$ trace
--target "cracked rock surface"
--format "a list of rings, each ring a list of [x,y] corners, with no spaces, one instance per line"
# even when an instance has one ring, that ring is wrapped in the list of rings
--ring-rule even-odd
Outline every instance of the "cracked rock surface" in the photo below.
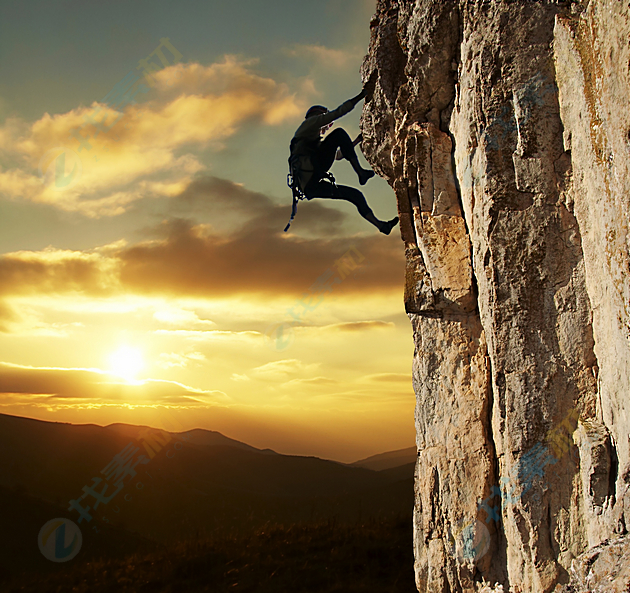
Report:
[[[373,168],[388,181],[396,196],[406,257],[405,306],[414,330],[413,382],[416,395],[417,460],[414,520],[415,575],[418,591],[621,591],[630,581],[628,570],[616,570],[617,585],[607,584],[603,557],[621,568],[630,551],[626,533],[630,523],[630,125],[630,3],[626,0],[543,1],[517,0],[378,0],[362,74],[364,81],[377,71],[377,89],[362,115],[363,151]]]

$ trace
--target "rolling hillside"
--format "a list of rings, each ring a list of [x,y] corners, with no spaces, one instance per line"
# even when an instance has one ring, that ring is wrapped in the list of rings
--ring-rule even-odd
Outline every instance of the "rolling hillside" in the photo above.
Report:
[[[297,524],[319,524],[330,520],[349,526],[368,519],[384,519],[410,515],[413,501],[412,466],[380,472],[312,457],[282,455],[268,450],[260,450],[217,433],[200,429],[178,434],[119,424],[106,427],[45,422],[0,414],[0,495],[5,508],[16,509],[8,526],[14,535],[13,552],[0,555],[0,570],[5,575],[23,571],[43,571],[51,569],[38,550],[37,534],[42,524],[55,517],[66,517],[80,525],[84,542],[79,558],[86,559],[93,553],[104,558],[114,558],[125,552],[150,550],[152,546],[188,541],[192,538],[244,537],[267,525],[290,527]],[[79,500],[94,478],[107,479],[102,471],[122,451],[133,452],[133,461],[145,454],[145,462],[135,466],[135,474],[123,478],[123,487],[110,502],[96,505],[92,495]],[[80,521],[79,511],[67,509],[72,499],[91,506],[92,521]]]

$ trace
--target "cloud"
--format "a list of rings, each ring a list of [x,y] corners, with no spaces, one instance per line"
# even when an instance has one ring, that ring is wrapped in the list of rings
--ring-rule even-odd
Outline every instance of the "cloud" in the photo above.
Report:
[[[77,369],[22,366],[0,362],[0,393],[2,397],[2,406],[25,404],[52,409],[69,408],[96,408],[106,405],[119,405],[129,407],[158,404],[178,404],[184,407],[212,406],[229,401],[226,394],[220,391],[212,391],[200,390],[172,381],[149,380],[134,382],[121,381],[106,373],[97,369]]]
[[[321,203],[304,204],[304,222],[333,228],[322,238],[304,238],[282,232],[288,208],[276,205],[266,196],[224,179],[206,177],[193,182],[173,200],[173,208],[191,209],[201,219],[215,220],[223,228],[222,211],[233,217],[229,232],[217,232],[214,225],[174,216],[148,231],[152,238],[133,244],[121,241],[86,252],[48,248],[40,251],[21,251],[0,255],[0,322],[0,329],[5,329],[22,314],[10,300],[22,297],[50,298],[55,295],[73,295],[79,298],[143,296],[213,298],[292,297],[304,303],[316,303],[332,295],[370,295],[400,289],[404,272],[403,252],[396,237],[384,237],[376,232],[369,236],[337,237],[333,232],[343,216]],[[192,311],[163,310],[155,319],[178,328],[157,330],[185,332],[190,339],[215,339],[232,338],[237,334],[209,330],[211,321],[195,318]],[[362,321],[332,326],[331,331],[356,331],[388,326],[383,321]]]
[[[207,359],[205,355],[199,352],[191,352],[183,354],[173,353],[162,353],[159,355],[159,359],[156,364],[163,368],[183,368],[187,367],[192,363],[198,363]]]
[[[340,49],[328,48],[319,44],[296,44],[286,50],[287,55],[310,59],[316,64],[329,70],[344,70],[350,67],[355,69],[358,61],[363,57],[364,53],[362,49],[358,47],[350,49]]]
[[[168,98],[181,95],[208,98],[216,102],[207,104],[210,109],[206,112],[206,106],[201,102],[202,115],[208,117],[211,125],[220,125],[222,129],[229,129],[238,122],[250,118],[271,125],[275,125],[301,115],[305,104],[295,95],[291,93],[287,85],[259,75],[254,72],[258,59],[245,60],[232,55],[225,55],[223,61],[205,67],[197,63],[174,65],[155,74],[161,96]],[[192,120],[192,127],[199,127],[197,121]]]
[[[370,382],[401,383],[405,383],[411,387],[411,383],[412,379],[411,374],[395,373],[379,373],[366,376],[364,379]]]
[[[186,338],[195,341],[237,340],[241,341],[246,340],[260,340],[261,334],[256,331],[237,331],[215,330],[156,330],[155,333],[159,335],[168,335]]]
[[[19,321],[20,317],[16,312],[13,307],[4,302],[0,299],[0,332],[8,332],[11,325]]]
[[[355,332],[368,331],[374,329],[388,329],[395,328],[395,324],[391,322],[387,322],[376,320],[364,320],[366,321],[350,322],[346,322],[328,325],[320,328],[321,330],[343,332]]]
[[[302,238],[281,233],[288,214],[288,207],[275,205],[268,197],[228,181],[208,177],[195,181],[174,201],[175,205],[189,204],[198,216],[219,217],[216,225],[222,225],[230,216],[232,232],[227,236],[217,234],[212,226],[197,224],[187,218],[172,217],[153,230],[161,238],[132,246],[119,253],[122,281],[136,291],[180,292],[193,295],[217,295],[237,294],[250,295],[255,293],[300,295],[313,289],[326,290],[386,290],[400,286],[403,276],[403,254],[394,236],[386,238],[379,234],[354,238],[335,238],[335,230],[340,228],[344,215],[316,200],[302,206],[304,225],[311,224],[328,238]],[[353,277],[360,267],[360,282]]]
[[[257,293],[273,294],[334,291],[352,275],[341,258],[349,255],[365,261],[361,288],[376,290],[400,285],[402,278],[391,264],[402,257],[386,243],[380,251],[372,238],[357,239],[321,240],[288,239],[269,229],[270,216],[266,215],[248,224],[237,233],[227,238],[215,234],[206,227],[181,219],[172,219],[163,224],[161,231],[164,238],[136,245],[119,253],[121,281],[135,292],[225,296],[231,294],[251,295]],[[356,282],[353,288],[347,281],[347,289],[358,288]]]
[[[248,374],[257,379],[268,380],[273,380],[273,381],[286,379],[293,375],[301,373],[308,372],[317,368],[320,364],[306,364],[299,360],[295,359],[286,359],[265,364],[251,370]]]
[[[266,233],[276,233],[284,239],[288,236],[280,233],[290,215],[290,202],[283,206],[278,206],[266,195],[246,188],[241,184],[225,179],[208,175],[194,180],[177,196],[170,203],[170,212],[173,219],[188,217],[192,214],[212,221],[212,226],[230,231],[242,229],[247,233],[252,232],[246,226],[260,229]],[[339,210],[328,207],[319,199],[300,204],[300,212],[304,212],[299,221],[300,226],[308,235],[329,236],[340,233],[347,215]]]
[[[301,117],[306,105],[290,92],[287,85],[259,75],[253,69],[256,63],[227,55],[222,61],[206,67],[196,63],[171,66],[157,73],[156,98],[147,102],[127,105],[122,111],[95,102],[89,107],[79,107],[62,114],[46,114],[31,124],[11,117],[0,129],[0,151],[13,166],[0,172],[0,192],[7,197],[51,204],[63,210],[80,212],[89,217],[114,216],[125,212],[131,203],[146,197],[172,196],[180,192],[204,166],[191,153],[175,154],[182,151],[209,147],[219,150],[225,141],[244,125],[278,125],[288,119]],[[54,187],[54,177],[42,178],[37,168],[58,166],[60,153],[69,160],[78,159],[82,173],[61,189]],[[49,158],[46,154],[57,148],[57,152]],[[74,164],[69,162],[67,176]]]
[[[157,310],[153,315],[154,319],[171,326],[185,326],[191,328],[197,328],[212,327],[217,325],[213,321],[204,319],[199,319],[196,312],[181,308],[166,305]]]
[[[0,171],[0,194],[14,198],[22,198],[30,200],[34,200],[43,193],[44,187],[41,178],[28,172],[15,168],[10,170]]]
[[[294,379],[289,381],[282,386],[284,387],[307,387],[328,386],[339,382],[336,380],[321,376],[311,378],[303,379]]]
[[[80,251],[60,250],[49,248],[39,252],[27,251],[13,252],[0,256],[0,296],[9,294],[14,295],[38,293],[50,294],[79,292],[93,296],[109,295],[121,291],[116,268],[116,260],[104,257],[96,252],[88,253]]]
[[[246,374],[241,374],[233,373],[231,377],[231,380],[238,382],[252,381],[251,380]]]

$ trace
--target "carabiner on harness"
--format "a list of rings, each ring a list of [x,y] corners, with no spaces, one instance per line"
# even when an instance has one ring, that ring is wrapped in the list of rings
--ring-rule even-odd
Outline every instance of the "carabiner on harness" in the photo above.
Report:
[[[287,232],[297,213],[298,201],[307,197],[305,195],[298,185],[296,180],[290,172],[287,176],[287,183],[288,187],[292,190],[293,201],[292,206],[292,210],[290,220],[284,229],[284,232]]]

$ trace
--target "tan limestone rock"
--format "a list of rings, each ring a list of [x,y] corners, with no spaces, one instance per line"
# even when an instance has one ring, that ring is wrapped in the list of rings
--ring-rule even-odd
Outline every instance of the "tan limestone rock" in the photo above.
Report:
[[[590,548],[625,533],[630,522],[630,416],[630,240],[627,233],[630,204],[630,4],[616,0],[594,0],[582,2],[379,0],[371,26],[370,50],[361,70],[365,80],[376,70],[379,76],[374,99],[365,105],[362,119],[363,149],[372,166],[390,183],[396,195],[406,256],[405,307],[411,319],[416,347],[413,363],[418,454],[414,530],[416,583],[420,591],[470,591],[482,589],[547,592],[570,583],[573,562]]]

